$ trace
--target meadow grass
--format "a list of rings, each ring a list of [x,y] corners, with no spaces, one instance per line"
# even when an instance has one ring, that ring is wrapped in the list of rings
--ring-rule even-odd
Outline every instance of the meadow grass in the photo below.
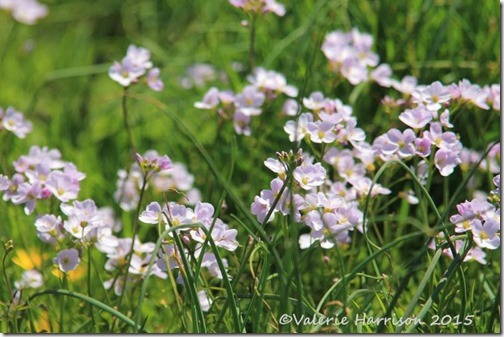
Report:
[[[237,91],[243,89],[249,69],[250,33],[239,21],[255,20],[254,64],[280,72],[299,89],[298,101],[317,89],[350,105],[369,142],[392,127],[399,127],[398,112],[388,113],[380,103],[387,90],[371,82],[354,86],[335,79],[320,48],[326,33],[336,30],[350,31],[353,27],[373,35],[380,61],[390,64],[396,78],[411,74],[425,85],[437,80],[446,84],[466,78],[479,85],[500,83],[500,20],[498,3],[489,1],[425,0],[400,1],[320,0],[285,1],[286,16],[264,15],[253,19],[223,0],[165,1],[108,0],[99,2],[46,0],[50,14],[32,27],[15,22],[7,12],[0,12],[0,107],[14,106],[33,122],[33,133],[21,140],[0,131],[0,174],[13,176],[12,162],[34,145],[60,149],[64,160],[72,162],[85,174],[78,200],[92,198],[99,206],[112,206],[123,225],[122,238],[134,234],[135,211],[124,212],[113,199],[118,171],[132,164],[128,137],[123,125],[121,99],[126,100],[132,136],[140,153],[152,148],[187,166],[204,201],[214,205],[217,215],[238,232],[239,249],[231,253],[220,250],[207,232],[207,250],[215,254],[224,280],[212,277],[200,264],[183,259],[183,285],[176,283],[171,274],[166,280],[148,276],[119,297],[102,285],[111,275],[103,269],[107,257],[95,249],[82,257],[83,274],[75,279],[56,277],[51,271],[56,250],[38,239],[33,226],[37,215],[56,210],[56,205],[40,204],[34,214],[26,216],[21,206],[0,200],[0,243],[13,242],[12,252],[2,251],[2,268],[11,288],[24,270],[34,266],[44,271],[44,287],[23,290],[24,305],[15,307],[3,276],[0,289],[0,332],[34,332],[43,330],[58,332],[335,332],[500,333],[500,250],[487,251],[487,264],[461,263],[472,241],[452,260],[425,245],[439,231],[454,233],[449,217],[457,212],[456,204],[471,199],[474,190],[491,191],[493,175],[479,172],[476,166],[464,171],[457,169],[448,177],[436,176],[425,186],[406,163],[391,161],[377,168],[372,181],[393,190],[388,197],[367,197],[362,202],[364,217],[369,223],[363,234],[353,231],[350,244],[324,251],[317,243],[302,251],[298,244],[299,235],[308,232],[290,216],[260,223],[249,209],[261,189],[268,188],[273,175],[262,163],[278,151],[298,150],[282,129],[289,117],[279,115],[282,105],[275,101],[253,122],[251,138],[235,134],[231,123],[219,125],[217,115],[192,107],[210,87],[183,89],[178,81],[188,66],[203,61],[228,74],[228,84],[215,80],[212,85]],[[123,97],[123,89],[106,74],[113,61],[121,58],[130,43],[150,49],[154,63],[160,67],[165,89],[160,93],[132,86]],[[464,146],[485,153],[488,145],[500,139],[500,111],[463,107],[453,122]],[[284,314],[321,319],[350,319],[350,324],[280,324]],[[171,232],[139,225],[138,237],[161,246]],[[392,317],[397,320],[418,317],[424,324],[369,323],[358,320],[365,315],[369,318]],[[203,311],[196,291],[205,289],[214,302],[208,312]],[[414,190],[420,204],[412,205],[396,195],[406,187]],[[164,200],[149,189],[141,200],[140,211],[152,200]],[[233,71],[231,62],[242,62],[244,71]],[[173,242],[182,252],[184,243],[176,234]],[[287,175],[285,186],[292,187],[292,174]],[[455,323],[469,317],[471,324]],[[152,269],[154,255],[146,267]],[[201,225],[190,225],[194,228],[208,229]],[[178,197],[172,191],[166,198]],[[302,144],[307,153],[313,149]],[[27,251],[33,258],[21,256]]]

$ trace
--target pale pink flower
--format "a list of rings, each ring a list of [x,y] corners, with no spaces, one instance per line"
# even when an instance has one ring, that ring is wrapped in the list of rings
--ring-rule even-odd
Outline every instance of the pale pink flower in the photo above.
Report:
[[[239,112],[246,116],[251,116],[260,115],[262,112],[261,107],[265,100],[265,94],[259,91],[256,87],[250,85],[246,86],[240,94],[236,95],[236,99],[235,103]]]
[[[146,70],[152,68],[153,64],[150,60],[150,51],[142,47],[138,47],[134,45],[130,45],[127,50],[127,53],[125,59],[128,59],[134,67],[138,67]]]
[[[141,213],[139,217],[139,220],[145,223],[150,224],[162,224],[166,225],[168,222],[165,213],[169,212],[167,211],[166,207],[161,208],[158,202],[151,202],[146,208],[146,210]]]
[[[11,10],[13,18],[19,22],[29,25],[35,25],[36,21],[47,16],[48,12],[47,6],[41,4],[35,0],[16,0],[12,1],[7,1],[7,5],[9,2],[11,3],[10,8],[6,8]]]
[[[147,79],[147,83],[150,88],[155,91],[162,91],[164,87],[164,84],[159,78],[160,71],[159,68],[153,68],[148,72]]]
[[[218,98],[219,90],[215,87],[211,87],[204,96],[202,101],[194,103],[194,107],[195,107],[199,109],[206,109],[210,110],[213,109],[218,106],[219,102],[219,96]]]
[[[392,70],[388,64],[381,64],[375,69],[371,72],[370,77],[373,80],[383,87],[388,87],[392,86],[392,82],[391,78],[392,74]]]
[[[500,246],[500,239],[498,231],[500,230],[500,223],[492,219],[488,219],[483,225],[480,221],[471,223],[471,228],[473,235],[474,242],[481,248],[496,249]]]
[[[212,300],[209,298],[204,290],[202,290],[197,293],[200,306],[202,311],[206,312],[209,311],[212,304]]]
[[[110,78],[125,87],[129,86],[133,83],[137,82],[139,77],[141,77],[145,72],[145,68],[140,67],[133,64],[132,60],[128,58],[124,58],[121,63],[114,61],[113,65],[109,68],[109,74]]]
[[[314,187],[320,186],[323,184],[326,177],[326,171],[320,163],[312,164],[308,161],[304,161],[302,165],[295,168],[293,175],[294,179],[298,182],[303,189],[308,190],[312,189]]]
[[[445,88],[438,80],[425,88],[415,90],[412,94],[413,98],[413,102],[419,104],[419,103],[424,104],[429,111],[437,111],[441,109],[442,105],[447,103],[451,100],[451,95],[449,90],[446,86]]]
[[[461,161],[459,156],[457,152],[454,152],[448,149],[444,149],[442,148],[437,151],[435,155],[435,165],[439,171],[442,176],[447,176],[451,174]]]
[[[7,130],[12,132],[18,137],[22,139],[26,137],[26,135],[32,131],[32,122],[25,120],[23,114],[17,111],[13,107],[8,107],[4,115],[2,110],[0,107],[0,122],[2,123],[0,126],[0,131],[2,130],[1,126]]]
[[[60,251],[57,256],[53,259],[53,262],[58,265],[59,269],[63,272],[68,272],[76,269],[79,264],[81,260],[80,260],[78,251],[75,249],[66,249],[61,251]]]
[[[35,269],[31,269],[33,270],[28,270],[24,271],[22,275],[21,280],[17,281],[15,281],[14,285],[17,289],[34,288],[38,288],[42,287],[43,283],[43,277],[41,273],[37,270]]]
[[[334,124],[329,122],[325,122],[316,121],[307,124],[307,130],[310,136],[310,140],[315,143],[330,143],[334,142],[336,138],[336,134],[333,132],[334,128]]]
[[[399,91],[400,92],[406,95],[408,95],[412,94],[415,90],[417,86],[417,79],[413,76],[406,76],[400,81],[402,82],[394,81],[392,83],[392,87]]]
[[[400,157],[405,158],[412,156],[415,152],[415,144],[416,137],[412,129],[405,129],[402,133],[396,129],[390,129],[386,134],[386,143],[383,144],[382,150],[385,154],[389,155],[397,153]]]
[[[50,176],[47,182],[46,186],[56,198],[63,202],[67,202],[73,199],[77,198],[80,188],[79,183],[70,177],[66,175],[60,171],[53,171]]]
[[[409,108],[399,115],[399,119],[405,124],[410,127],[414,129],[420,129],[426,126],[432,119],[432,113],[426,109],[423,105],[421,105],[411,110]]]
[[[313,115],[310,113],[304,113],[299,116],[297,121],[287,121],[284,127],[284,131],[289,135],[289,139],[292,143],[296,141],[299,142],[309,133],[307,128],[309,123],[313,122]]]
[[[297,115],[299,110],[299,106],[296,100],[290,98],[288,99],[287,99],[283,105],[282,109],[282,113],[287,116],[295,116]]]

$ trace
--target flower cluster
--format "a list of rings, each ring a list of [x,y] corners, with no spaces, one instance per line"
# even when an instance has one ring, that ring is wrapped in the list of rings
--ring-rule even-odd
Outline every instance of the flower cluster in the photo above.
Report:
[[[224,119],[232,118],[236,133],[250,136],[252,131],[250,125],[253,116],[257,116],[262,114],[264,105],[276,99],[279,95],[284,94],[290,97],[297,97],[298,91],[294,86],[287,84],[286,78],[282,74],[262,68],[256,68],[253,75],[248,76],[248,80],[251,84],[245,86],[241,92],[237,93],[230,91],[221,91],[215,87],[210,88],[201,102],[197,102],[193,105],[198,109],[215,110]]]
[[[204,63],[197,63],[188,67],[184,76],[182,76],[179,80],[180,85],[185,89],[199,88],[203,87],[208,83],[212,82],[218,79],[223,82],[227,82],[227,75],[223,72],[218,72],[212,65]]]
[[[433,155],[436,167],[442,176],[449,176],[459,164],[463,163],[463,157],[466,165],[469,161],[477,161],[468,149],[464,149],[456,134],[452,131],[453,125],[450,121],[451,113],[449,108],[467,104],[483,109],[489,109],[490,105],[495,108],[500,108],[500,98],[490,97],[490,92],[500,92],[500,86],[492,85],[493,91],[489,89],[485,90],[476,85],[471,84],[468,80],[463,80],[456,84],[445,86],[438,81],[426,86],[416,85],[416,79],[411,77],[403,79],[402,83],[394,82],[393,86],[405,95],[400,105],[408,107],[399,116],[399,120],[409,127],[402,131],[394,128],[390,130],[385,134],[375,139],[373,148],[378,156],[385,161],[398,158],[407,159],[417,156],[425,163],[426,158]],[[498,164],[496,163],[490,168],[494,173]]]
[[[4,111],[0,106],[0,132],[4,129],[13,133],[19,138],[24,139],[26,135],[32,131],[32,123],[29,121],[24,119],[23,113],[16,111],[13,107],[9,107]]]
[[[457,83],[452,83],[448,85],[444,85],[440,82],[436,81],[429,85],[421,85],[417,83],[417,79],[412,76],[406,76],[400,81],[391,78],[391,86],[402,94],[402,98],[395,100],[387,95],[382,102],[387,106],[392,106],[408,108],[416,107],[420,105],[424,106],[430,111],[438,111],[443,108],[467,106],[476,107],[480,109],[488,110],[491,108],[500,111],[500,84],[486,85],[482,87],[472,83],[465,78]]]
[[[428,86],[418,85],[416,77],[407,75],[400,81],[392,78],[392,69],[387,63],[379,64],[379,56],[371,51],[373,44],[373,37],[368,34],[359,32],[355,27],[351,32],[333,31],[327,35],[322,46],[322,51],[328,59],[331,71],[341,75],[353,85],[368,81],[372,81],[383,87],[391,87],[403,94],[403,98],[395,99],[386,95],[382,102],[387,108],[400,107],[411,108],[422,104],[430,111],[437,111],[452,104],[459,105],[465,104],[487,110],[491,107],[496,110],[500,110],[500,84],[494,84],[481,87],[465,79],[459,82],[444,86],[439,82],[435,82]]]
[[[136,83],[147,73],[146,79],[145,80],[147,85],[154,91],[161,91],[164,87],[164,83],[159,78],[160,71],[159,68],[153,68],[153,64],[150,60],[150,51],[144,48],[131,45],[128,48],[126,56],[122,60],[121,62],[115,61],[109,70],[109,76],[115,81],[125,87],[128,87]]]
[[[33,146],[30,150],[28,155],[24,155],[14,162],[14,168],[16,172],[11,179],[0,174],[0,189],[3,193],[3,200],[25,205],[24,209],[26,214],[30,214],[34,212],[37,200],[52,199],[60,202],[60,209],[64,219],[60,215],[48,214],[38,215],[34,224],[37,236],[41,241],[55,246],[59,248],[68,247],[68,249],[62,249],[53,260],[60,270],[65,273],[76,269],[80,262],[80,249],[92,245],[96,246],[99,250],[105,253],[111,251],[117,244],[117,239],[111,232],[121,230],[121,225],[115,220],[112,208],[97,208],[93,200],[77,201],[81,181],[85,178],[85,174],[79,172],[74,164],[61,160],[61,153],[57,150]],[[22,279],[18,281],[17,288],[36,287],[42,282],[41,274],[35,270],[29,270],[23,274]]]
[[[118,171],[119,180],[117,182],[117,188],[114,197],[115,201],[119,203],[120,207],[125,211],[130,211],[136,208],[140,197],[140,192],[144,178],[148,174],[149,176],[149,186],[152,186],[155,192],[160,193],[170,191],[182,192],[186,195],[179,201],[189,204],[195,204],[200,198],[200,192],[195,188],[193,188],[194,176],[189,173],[185,165],[180,163],[172,163],[168,157],[159,155],[155,150],[149,150],[143,156],[137,155],[137,161],[131,167],[129,172],[122,169]]]
[[[230,4],[247,12],[255,13],[256,14],[260,14],[273,13],[279,16],[285,16],[285,8],[283,4],[279,3],[274,0],[229,0]]]
[[[54,257],[53,262],[61,272],[67,273],[77,269],[81,261],[81,253],[82,249],[88,249],[92,246],[96,247],[101,253],[109,253],[117,247],[118,243],[118,239],[113,233],[121,230],[121,224],[115,219],[113,210],[109,207],[98,208],[92,199],[87,199],[83,201],[75,201],[71,204],[61,202],[60,209],[64,217],[63,219],[60,215],[48,214],[39,215],[36,219],[35,226],[38,238],[42,241],[52,245],[60,249],[59,253]]]
[[[59,216],[51,214],[40,215],[35,222],[35,226],[37,231],[37,235],[41,241],[51,244],[62,243],[65,238],[68,239],[80,247],[86,247],[93,244],[102,252],[107,252],[117,245],[117,240],[112,233],[121,230],[121,225],[115,220],[113,210],[107,207],[103,208],[98,208],[92,199],[87,199],[83,201],[75,201],[71,204],[63,203],[60,206],[60,210],[67,217],[64,220]]]
[[[80,187],[80,181],[85,178],[85,174],[79,172],[74,164],[69,162],[65,162],[61,160],[61,153],[55,149],[49,150],[45,147],[41,148],[37,146],[32,146],[28,155],[24,155],[14,162],[14,168],[16,172],[10,179],[4,176],[0,175],[0,191],[3,191],[3,201],[10,201],[15,204],[25,204],[24,210],[26,214],[30,214],[34,211],[37,200],[50,199],[52,196],[62,202],[67,202],[77,198]]]
[[[154,253],[155,247],[155,243],[151,242],[142,243],[136,237],[133,246],[133,254],[131,257],[131,262],[128,269],[128,276],[123,275],[104,281],[104,287],[107,289],[113,288],[116,295],[121,295],[126,284],[138,281],[139,280],[147,275],[149,261]],[[107,259],[105,266],[105,270],[110,273],[121,268],[127,267],[128,261],[128,257],[131,252],[132,238],[122,238],[117,240],[117,244],[114,248],[107,252],[106,251]],[[164,279],[167,277],[166,273],[160,270],[156,263],[154,264],[152,270],[152,274]]]
[[[487,200],[476,198],[470,201],[466,201],[457,205],[458,214],[450,216],[450,222],[455,225],[455,233],[460,234],[468,232],[472,234],[472,238],[476,246],[469,249],[464,261],[476,260],[482,264],[486,264],[486,254],[483,249],[496,250],[500,245],[500,197],[494,198],[500,195],[500,174],[494,177],[493,181],[496,188],[491,192]],[[459,252],[461,247],[466,243],[466,240],[456,240],[454,244],[457,252]],[[449,248],[445,248],[442,252],[453,259],[453,254]],[[444,242],[444,236],[441,232],[438,236],[439,243]],[[430,248],[435,249],[435,242],[430,242]]]
[[[365,140],[365,134],[363,130],[356,127],[357,122],[355,117],[351,116],[352,112],[352,107],[343,104],[339,99],[324,98],[322,92],[313,92],[309,98],[303,98],[303,106],[313,112],[302,113],[297,121],[288,121],[283,129],[289,136],[290,141],[300,141],[307,137],[312,143],[339,144],[345,145],[349,142],[354,146]]]
[[[303,163],[291,171],[297,191],[285,192],[273,208],[273,204],[283,185],[290,167],[282,161],[270,158],[264,164],[279,175],[271,184],[271,190],[264,190],[256,197],[252,206],[252,211],[262,223],[270,212],[272,215],[266,220],[270,222],[279,210],[285,216],[293,210],[297,221],[305,223],[311,230],[310,234],[303,234],[300,238],[301,247],[306,248],[316,241],[321,241],[321,248],[332,248],[335,243],[340,244],[348,243],[350,239],[348,231],[357,228],[362,230],[363,215],[358,207],[367,196],[388,195],[391,191],[376,183],[371,190],[373,182],[366,174],[375,170],[375,153],[371,145],[365,142],[365,132],[357,126],[357,120],[352,114],[352,107],[343,104],[339,99],[326,98],[321,92],[315,92],[303,100],[303,107],[310,110],[299,115],[298,121],[288,121],[284,128],[291,142],[300,142],[304,140],[309,143],[320,144],[322,148],[320,158],[333,169],[334,174],[331,178],[321,163],[313,164],[311,159],[305,156]],[[405,192],[411,202],[415,202],[413,194]],[[344,148],[350,145],[352,149]]]
[[[373,44],[373,37],[369,34],[359,32],[355,27],[351,32],[346,33],[341,31],[335,31],[331,32],[326,36],[321,49],[329,61],[330,70],[342,76],[354,85],[371,80],[384,87],[390,87],[392,71],[389,65],[385,64],[379,65],[379,58],[377,54],[371,51]]]
[[[271,189],[262,190],[259,195],[255,197],[250,210],[257,218],[259,222],[271,222],[277,213],[285,215],[293,214],[296,222],[305,224],[310,230],[309,234],[302,234],[299,239],[301,249],[307,248],[318,240],[322,248],[330,250],[335,244],[342,245],[350,242],[349,232],[356,228],[361,231],[363,226],[363,214],[358,208],[359,204],[358,197],[364,197],[369,191],[371,180],[362,176],[352,181],[355,186],[347,187],[347,182],[343,181],[332,182],[328,177],[326,169],[319,163],[314,163],[310,157],[299,154],[292,159],[293,155],[282,155],[280,159],[268,158],[264,164],[279,176],[271,181]],[[377,194],[387,194],[391,192],[387,189],[383,188],[379,185],[375,185],[373,192]],[[285,186],[290,171],[294,181],[292,190]]]
[[[238,242],[236,241],[237,229],[232,229],[219,218],[214,217],[214,207],[208,203],[197,202],[194,209],[173,202],[169,202],[162,207],[158,202],[151,202],[139,216],[139,220],[144,223],[154,225],[161,229],[167,230],[178,226],[187,225],[170,233],[170,238],[162,247],[162,251],[158,253],[158,258],[156,264],[160,271],[167,271],[167,266],[172,270],[183,268],[180,256],[181,252],[177,247],[173,239],[173,235],[179,235],[186,247],[184,253],[188,261],[196,262],[194,259],[202,258],[202,266],[206,268],[212,276],[219,278],[223,277],[214,254],[211,252],[210,243],[207,243],[208,250],[201,257],[203,245],[207,242],[207,233],[209,233],[216,247],[222,248],[229,251],[235,251],[238,246]],[[197,225],[204,226],[207,231],[197,226],[193,228],[189,225]],[[223,264],[227,267],[227,261],[223,258]],[[179,282],[181,282],[181,276],[179,273]],[[189,248],[193,254],[189,254]]]
[[[480,247],[476,246],[469,249],[463,261],[466,262],[472,261],[476,261],[484,265],[486,264],[486,254]],[[434,250],[440,245],[445,244],[446,246],[446,241],[444,233],[440,232],[436,237],[431,240],[428,245],[428,248]],[[457,240],[453,242],[456,254],[462,253],[462,249],[467,242],[464,240]],[[453,259],[453,253],[450,247],[447,247],[442,250],[443,255]]]
[[[367,173],[375,170],[375,162],[377,157],[371,145],[365,141],[366,136],[364,131],[357,127],[357,120],[352,114],[352,108],[344,104],[338,99],[325,98],[321,92],[314,92],[307,98],[303,98],[303,106],[311,112],[303,112],[296,121],[288,121],[284,128],[291,142],[305,140],[314,144],[320,143],[323,147],[322,160],[333,167],[338,181],[338,189],[342,195],[351,195],[360,198],[366,196],[370,189],[372,182],[370,178],[366,177]],[[375,184],[371,193],[372,197],[378,194],[389,194],[389,190]],[[343,148],[350,145],[352,149]],[[349,183],[351,189],[346,191]]]
[[[13,18],[17,21],[29,25],[34,25],[38,20],[47,16],[48,12],[47,6],[41,4],[36,0],[0,0],[0,8],[8,11],[12,13]]]
[[[478,167],[482,172],[489,172],[493,174],[496,174],[500,172],[500,143],[497,143],[488,149],[488,154],[485,160],[480,163]],[[460,157],[461,161],[460,166],[461,170],[468,171],[471,166],[477,165],[481,158],[483,154],[481,151],[477,151],[467,148],[463,148],[460,153]]]

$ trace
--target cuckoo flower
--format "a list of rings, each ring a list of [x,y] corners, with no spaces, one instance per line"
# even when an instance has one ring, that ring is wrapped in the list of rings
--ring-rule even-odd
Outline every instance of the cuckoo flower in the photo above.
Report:
[[[410,110],[410,109],[405,110],[404,112],[399,115],[399,119],[405,124],[410,127],[414,129],[421,129],[425,127],[432,119],[432,113],[426,109],[422,104],[414,109]]]
[[[79,264],[81,260],[80,260],[78,251],[75,249],[66,249],[61,251],[60,251],[57,256],[53,259],[53,262],[58,265],[58,268],[63,272],[68,272],[76,269]]]
[[[320,163],[312,164],[308,161],[304,161],[302,165],[295,168],[293,172],[294,179],[298,182],[303,189],[308,190],[323,184],[326,177],[326,171]]]
[[[36,0],[4,0],[0,2],[0,8],[5,9],[11,12],[14,19],[19,22],[25,24],[30,25],[34,25],[38,20],[47,16],[48,12],[47,6],[41,4]]]
[[[134,45],[129,45],[126,56],[119,62],[115,60],[113,64],[109,69],[109,77],[124,87],[128,87],[139,82],[140,79],[147,73],[145,82],[148,86],[150,88],[155,91],[160,91],[164,88],[164,84],[159,78],[160,73],[159,68],[152,68],[153,64],[150,59],[150,51],[142,47],[138,47]]]
[[[249,12],[259,14],[265,14],[270,12],[275,14],[279,16],[285,16],[285,9],[284,5],[280,3],[275,0],[229,0],[230,4],[235,7],[239,8],[245,11],[245,12]]]
[[[26,137],[26,135],[32,131],[32,122],[25,120],[23,114],[17,111],[13,107],[8,107],[5,112],[0,107],[0,132],[2,129],[2,127],[11,132],[15,134],[17,137],[22,139]]]

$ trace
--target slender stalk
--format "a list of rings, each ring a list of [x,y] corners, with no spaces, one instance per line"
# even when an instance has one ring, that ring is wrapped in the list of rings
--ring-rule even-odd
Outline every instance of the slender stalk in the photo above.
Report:
[[[437,301],[440,292],[448,283],[452,276],[458,269],[465,258],[470,248],[470,243],[466,242],[465,246],[463,250],[460,254],[454,254],[453,260],[446,271],[444,272],[442,277],[436,286],[433,292],[426,302],[424,303],[420,312],[415,317],[418,318],[418,322],[415,321],[414,323],[407,327],[406,333],[412,333],[419,323],[427,313],[430,309],[433,304]],[[400,333],[406,326],[398,326],[395,333]]]
[[[117,307],[118,309],[121,306],[125,291],[127,279],[129,274],[129,270],[131,263],[132,257],[134,253],[134,244],[138,230],[138,219],[140,211],[145,190],[147,185],[148,178],[148,173],[145,172],[139,199],[137,207],[135,214],[133,229],[133,235],[128,257],[128,261],[126,265],[126,273],[125,277],[124,284],[120,297]]]
[[[204,317],[195,287],[196,286],[193,275],[192,270],[184,250],[184,247],[176,230],[173,237],[182,265],[179,265],[179,270],[183,278],[189,294],[192,299],[191,301],[192,303],[191,309],[193,310],[193,333],[206,333],[206,325]],[[175,227],[169,221],[170,227]]]
[[[88,295],[91,299],[92,297],[91,284],[91,249],[89,246],[87,250],[88,254],[88,270],[87,275],[88,291]],[[93,306],[90,304],[89,305],[89,309],[91,318],[93,325],[94,328],[96,328],[96,324],[93,310]]]
[[[122,105],[123,118],[124,126],[127,132],[128,138],[131,148],[133,154],[137,152],[132,133],[128,118],[127,101],[127,93],[128,87],[124,87],[124,89],[122,97]]]
[[[216,246],[214,241],[211,237],[211,235],[207,228],[201,224],[195,223],[196,224],[191,224],[172,226],[162,233],[162,234],[158,239],[154,251],[157,252],[161,246],[164,239],[172,232],[186,228],[201,228],[204,232],[206,236],[210,238],[209,242],[212,252],[215,254],[218,266],[223,276],[223,281],[227,294],[227,299],[226,304],[231,302],[231,309],[234,325],[236,332],[242,332],[240,316],[238,311],[239,307],[236,302],[235,295],[229,277]],[[141,317],[141,309],[147,287],[148,281],[152,273],[152,268],[155,261],[155,255],[153,254],[150,259],[145,279],[142,285],[141,293],[138,304],[135,317],[137,322],[139,322]],[[175,232],[174,236],[176,236]]]
[[[107,292],[105,291],[104,293],[108,304],[112,303],[111,302],[110,298]],[[100,284],[104,284],[104,282],[99,272],[96,273],[100,282]],[[91,262],[93,265],[96,271],[98,271],[99,270],[97,266],[95,261],[91,258]]]
[[[209,238],[208,236],[201,247],[200,257],[197,261],[195,270],[196,280],[196,287],[199,278],[201,266],[203,261],[204,255],[208,246]],[[223,191],[221,196],[217,205],[213,220],[208,231],[212,233],[213,229],[222,209],[223,204],[227,195],[227,191]],[[236,142],[233,142],[233,145],[231,149],[231,158],[229,167],[230,167],[228,175],[228,180],[231,180],[234,171],[236,151]]]
[[[8,254],[12,251],[13,247],[12,243],[11,242],[7,242],[6,246],[6,250],[3,257],[2,264],[3,271],[3,275],[5,279],[5,283],[7,287],[9,294],[9,296],[13,296],[12,289],[10,285],[9,279],[8,279],[5,266],[5,262]]]
[[[180,295],[177,289],[177,284],[175,279],[171,268],[169,268],[170,264],[168,255],[165,250],[163,245],[160,245],[160,248],[155,250],[155,252],[161,250],[163,255],[163,259],[167,268],[167,272],[171,287],[172,287],[179,314],[181,318],[182,325],[185,329],[186,323],[184,316],[184,311],[182,305],[182,300]],[[142,283],[141,292],[139,298],[139,302],[137,308],[137,312],[135,321],[139,322],[141,313],[141,306],[145,293],[146,289]],[[161,223],[158,223],[158,234],[160,238],[163,232],[161,228]],[[152,260],[156,253],[152,253],[151,260]],[[146,279],[144,279],[144,283],[147,283]],[[146,278],[148,278],[149,272]]]
[[[60,319],[59,328],[59,332],[61,333],[65,332],[63,330],[64,312],[65,300],[64,298],[61,302],[60,307]],[[62,287],[65,288],[67,287],[67,281],[66,283],[67,278],[66,273],[63,273]]]
[[[64,289],[60,289],[54,290],[51,289],[36,293],[29,298],[28,303],[29,303],[38,296],[51,294],[54,295],[59,295],[67,297],[73,297],[89,303],[94,306],[104,311],[109,313],[115,317],[129,325],[134,327],[140,331],[138,332],[145,332],[137,325],[133,321],[123,314],[101,302],[98,301],[85,295]]]

